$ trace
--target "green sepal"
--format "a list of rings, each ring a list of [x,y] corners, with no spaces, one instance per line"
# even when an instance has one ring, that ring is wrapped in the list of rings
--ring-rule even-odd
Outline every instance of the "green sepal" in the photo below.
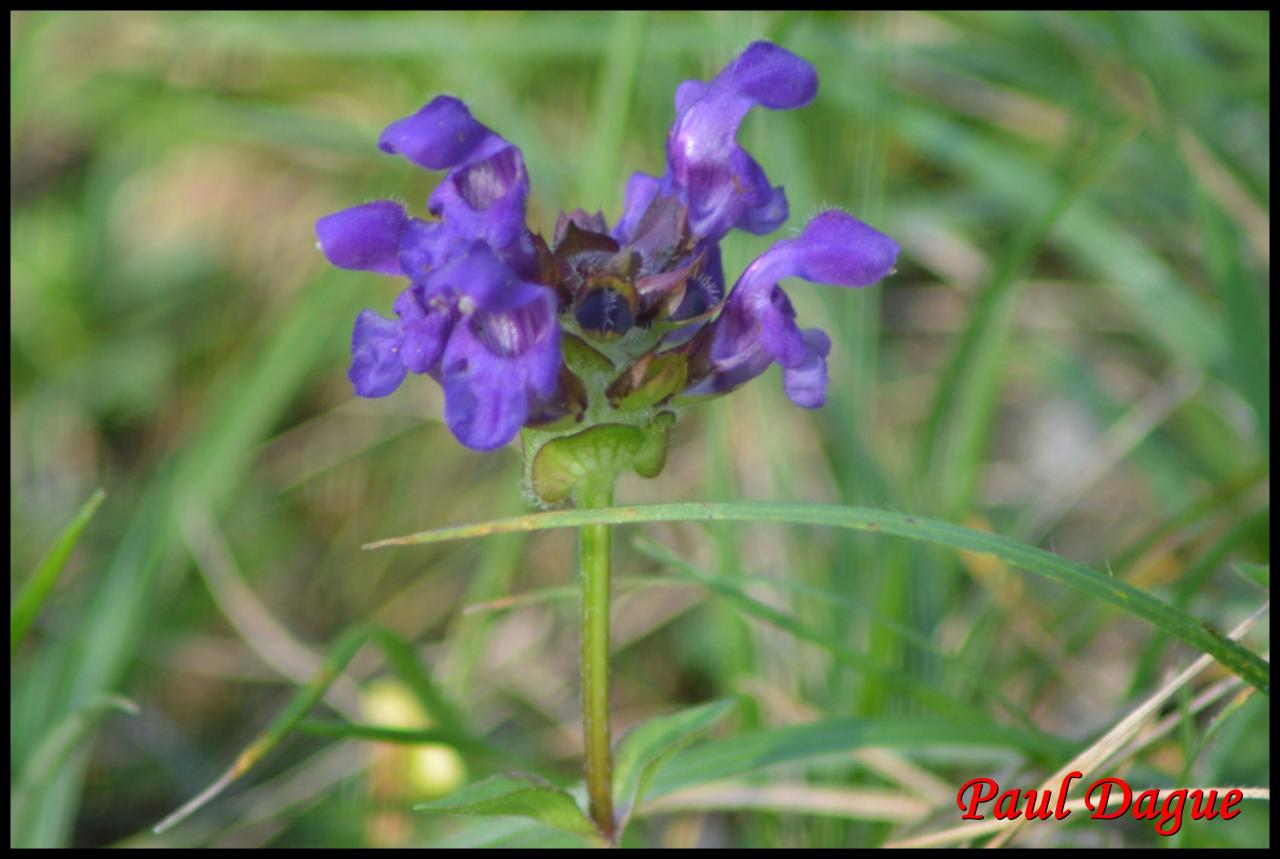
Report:
[[[643,357],[617,377],[606,391],[612,408],[626,411],[644,409],[659,404],[684,388],[688,377],[688,358],[683,354],[676,351],[660,354],[650,354]]]
[[[665,463],[669,425],[675,420],[671,412],[662,412],[646,427],[618,424],[601,424],[571,435],[553,439],[543,444],[534,456],[530,472],[531,489],[544,504],[557,504],[594,486],[603,485],[612,486],[620,474],[631,468],[643,477],[653,477],[660,473]]]
[[[562,335],[561,342],[562,354],[567,365],[580,377],[602,374],[612,374],[616,369],[612,361],[606,356],[579,337],[566,332]]]

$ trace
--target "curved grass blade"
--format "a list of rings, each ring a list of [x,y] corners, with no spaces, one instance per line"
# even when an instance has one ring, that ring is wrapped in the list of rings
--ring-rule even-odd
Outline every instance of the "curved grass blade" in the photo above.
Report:
[[[595,523],[622,524],[676,521],[733,521],[815,525],[853,529],[886,534],[994,556],[1014,568],[1044,576],[1109,603],[1168,632],[1203,653],[1207,654],[1269,696],[1269,664],[1257,655],[1188,614],[1131,585],[1047,551],[1003,537],[921,517],[868,509],[828,505],[764,502],[709,503],[701,502],[555,511],[432,530],[368,544],[365,548],[411,545],[480,537],[498,533],[574,527]]]
[[[301,734],[340,739],[354,739],[402,745],[437,744],[447,744],[472,757],[502,762],[504,766],[518,765],[536,768],[538,763],[492,745],[471,735],[440,727],[422,728],[400,728],[335,720],[305,720],[297,724],[296,729]]]
[[[1269,590],[1269,564],[1262,564],[1242,561],[1233,564],[1234,571],[1243,578],[1265,590]]]
[[[381,628],[374,628],[372,635],[386,656],[389,664],[398,676],[404,681],[426,711],[440,728],[455,737],[467,737],[466,721],[455,705],[443,694],[422,666],[412,647],[402,639]]]
[[[325,352],[329,332],[338,333],[338,321],[359,309],[335,277],[327,273],[313,281],[298,302],[288,302],[280,317],[264,319],[257,336],[218,373],[202,397],[208,419],[179,445],[148,483],[112,556],[104,565],[78,619],[78,634],[51,643],[46,698],[21,700],[25,727],[56,723],[98,695],[112,691],[136,660],[147,621],[157,610],[158,595],[177,582],[155,586],[179,537],[177,515],[187,498],[198,498],[215,513],[224,507],[251,467],[258,445],[292,400],[279,392],[300,390],[301,380]],[[38,846],[58,846],[68,842],[89,756],[87,745],[72,754],[32,807],[32,844]],[[30,735],[19,741],[23,750],[31,744]]]
[[[986,713],[965,704],[931,687],[911,680],[885,667],[866,653],[837,644],[821,633],[807,626],[791,615],[750,597],[730,580],[707,574],[652,543],[637,541],[637,549],[658,561],[676,566],[699,583],[734,605],[744,613],[785,631],[800,640],[804,640],[823,648],[839,663],[880,681],[886,686],[915,697],[920,703],[940,713],[965,716],[982,721],[988,718]]]
[[[489,746],[459,736],[451,731],[438,728],[401,728],[350,722],[321,720],[305,720],[295,726],[299,733],[330,738],[359,739],[402,745],[432,744],[443,743],[460,746],[483,752],[493,751]]]
[[[34,797],[51,776],[58,771],[69,754],[102,717],[113,710],[137,716],[139,710],[137,703],[117,695],[106,695],[71,714],[46,735],[31,754],[18,779],[11,796],[11,846],[20,846],[25,843],[27,827],[30,821],[29,807]]]
[[[614,784],[615,799],[621,815],[618,830],[623,831],[633,811],[643,799],[656,773],[668,758],[707,732],[734,708],[736,702],[733,698],[710,703],[650,720],[628,732],[619,743],[615,757]]]
[[[711,741],[678,753],[658,773],[649,792],[652,797],[664,796],[683,788],[729,778],[769,766],[849,753],[860,748],[873,747],[938,745],[992,747],[1012,749],[1034,755],[1061,757],[1076,751],[1078,744],[998,725],[895,716],[889,717],[833,719],[802,725],[762,730]]]
[[[252,769],[292,731],[299,728],[307,714],[320,702],[325,693],[365,643],[372,642],[384,651],[392,668],[422,700],[423,704],[441,724],[440,736],[449,742],[464,748],[477,742],[465,729],[460,715],[438,693],[412,656],[412,649],[396,635],[373,624],[362,624],[345,631],[328,651],[321,666],[308,682],[298,691],[282,713],[241,753],[227,770],[207,788],[156,825],[152,832],[160,834],[170,829],[213,800],[231,784]],[[358,734],[360,726],[343,726],[344,736]],[[311,733],[323,733],[325,728],[315,729],[312,724]],[[386,735],[369,738],[388,742]],[[390,730],[374,728],[375,733]]]
[[[529,818],[560,829],[582,835],[595,835],[595,826],[583,812],[577,801],[567,792],[538,777],[527,774],[506,774],[489,778],[454,793],[446,798],[416,805],[415,810],[430,812],[477,816],[516,817]]]
[[[939,378],[919,460],[924,467],[923,477],[942,491],[941,508],[947,515],[957,515],[967,510],[976,484],[977,467],[987,443],[1005,364],[1004,357],[1013,332],[1016,311],[1025,283],[1024,273],[1056,223],[1098,175],[1104,172],[1137,132],[1136,125],[1129,123],[1100,134],[1086,154],[1070,147],[1066,155],[1074,161],[1057,194],[1037,217],[1028,219],[1009,243],[988,285],[979,293],[956,350]]]
[[[632,100],[643,57],[642,51],[647,22],[647,12],[629,11],[615,11],[598,75],[594,97],[594,108],[589,115],[595,117],[578,196],[585,207],[612,208],[615,204],[611,193],[601,190],[614,188],[631,110]]]
[[[99,487],[82,506],[71,521],[58,536],[46,555],[40,562],[15,601],[11,610],[11,657],[15,652],[53,588],[80,536],[106,496],[105,490]]]

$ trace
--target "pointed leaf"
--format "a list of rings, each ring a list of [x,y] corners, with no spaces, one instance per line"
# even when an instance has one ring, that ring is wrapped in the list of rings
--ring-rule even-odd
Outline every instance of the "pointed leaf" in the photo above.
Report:
[[[57,538],[30,578],[13,604],[11,611],[11,655],[16,652],[19,644],[50,593],[85,527],[105,498],[105,491],[100,488],[92,494]]]
[[[443,799],[417,805],[415,810],[473,816],[518,817],[530,818],[559,829],[586,835],[594,834],[595,828],[569,793],[536,776],[519,772],[491,777],[454,793]]]
[[[726,699],[655,718],[631,730],[620,742],[615,757],[614,782],[615,801],[624,826],[635,808],[640,804],[654,776],[665,761],[676,752],[703,735],[734,708],[737,701]]]

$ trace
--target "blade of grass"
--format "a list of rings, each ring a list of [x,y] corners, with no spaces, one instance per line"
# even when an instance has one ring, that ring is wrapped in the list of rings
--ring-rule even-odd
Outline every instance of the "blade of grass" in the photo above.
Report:
[[[646,12],[623,11],[613,13],[613,26],[606,43],[594,97],[593,126],[578,194],[579,204],[585,208],[603,208],[611,210],[623,188],[619,166],[630,115],[633,94],[639,72],[648,17]]]
[[[170,829],[214,799],[232,783],[260,762],[303,718],[321,699],[325,692],[358,651],[373,635],[373,627],[359,626],[346,631],[329,650],[321,667],[306,685],[301,688],[284,710],[236,759],[228,769],[203,791],[153,827],[155,834],[161,834]]]
[[[672,521],[732,521],[819,525],[875,532],[995,556],[1012,567],[1046,577],[1107,602],[1170,633],[1203,653],[1209,654],[1252,685],[1269,694],[1269,665],[1256,654],[1228,639],[1190,615],[1133,586],[1058,555],[999,536],[940,521],[896,513],[830,505],[757,502],[665,504],[547,512],[432,530],[366,544],[367,549],[475,538],[497,533],[573,527],[596,523],[623,524]]]
[[[719,782],[683,790],[644,806],[645,816],[696,811],[718,811],[766,810],[782,813],[839,817],[852,819],[910,823],[923,818],[931,806],[920,798],[897,792],[865,788],[823,787],[804,784],[775,784],[766,786]]]
[[[1181,610],[1190,603],[1195,596],[1202,593],[1209,578],[1227,559],[1240,544],[1252,538],[1262,538],[1268,533],[1269,509],[1256,512],[1238,521],[1210,545],[1196,561],[1182,570],[1172,594],[1170,604],[1173,608]],[[1166,643],[1166,637],[1158,631],[1147,643],[1136,663],[1130,687],[1131,694],[1148,685],[1157,669],[1158,659]]]
[[[371,624],[362,624],[345,631],[329,649],[320,668],[294,696],[286,707],[250,745],[244,749],[228,769],[203,791],[153,827],[153,832],[160,834],[172,828],[221,794],[227,787],[254,767],[292,731],[296,729],[362,647],[367,643],[374,643],[384,651],[391,665],[414,692],[422,696],[424,705],[441,723],[440,732],[451,737],[449,743],[472,744],[473,739],[456,711],[443,703],[418,665],[408,645],[391,632]]]
[[[36,797],[42,785],[60,769],[63,762],[104,715],[114,710],[136,716],[140,708],[133,702],[120,696],[110,695],[91,703],[70,715],[46,735],[29,757],[12,791],[11,804],[11,846],[25,842],[25,832],[31,821],[29,806]]]
[[[986,714],[932,688],[898,675],[892,669],[862,653],[831,643],[828,637],[800,622],[797,618],[751,598],[740,586],[750,583],[760,583],[808,594],[838,602],[844,599],[838,595],[786,581],[755,576],[714,576],[696,568],[654,541],[639,536],[633,543],[637,551],[680,570],[687,581],[706,587],[727,598],[744,611],[803,640],[813,643],[831,652],[836,662],[854,669],[946,712],[960,710],[980,719],[987,718]],[[882,617],[877,611],[868,610],[875,624],[905,642],[911,642],[917,649],[945,661],[950,658],[919,632]],[[1029,730],[1036,730],[1027,714],[1007,700],[998,690],[981,687],[981,691],[1015,717]]]
[[[973,746],[1012,749],[1037,757],[1054,757],[1071,754],[1077,744],[996,725],[910,717],[886,717],[833,719],[804,725],[760,730],[704,743],[675,755],[657,775],[649,793],[655,799],[684,788],[724,779],[778,764],[811,760],[832,755],[847,755],[856,750],[870,747]]]
[[[106,497],[105,489],[100,488],[91,495],[56,539],[20,592],[11,609],[11,657],[15,654],[26,633],[38,615],[41,607],[52,591],[71,553],[88,523]]]
[[[1237,562],[1232,566],[1236,573],[1245,579],[1265,590],[1269,590],[1269,564],[1262,564],[1246,562]]]
[[[321,657],[295,638],[285,625],[261,603],[240,574],[230,550],[207,509],[192,500],[180,516],[179,526],[199,573],[219,610],[253,652],[290,682],[302,683],[319,668]],[[339,676],[324,697],[328,704],[349,719],[359,717],[358,689],[351,677]]]
[[[29,703],[33,710],[22,715],[28,727],[54,724],[92,698],[114,687],[133,661],[154,599],[162,590],[155,583],[162,570],[174,571],[169,562],[177,535],[176,514],[186,496],[199,498],[216,512],[248,471],[256,447],[291,400],[280,392],[300,390],[300,381],[335,338],[356,306],[356,300],[335,275],[325,273],[305,290],[302,299],[265,322],[256,347],[239,356],[209,386],[205,397],[209,418],[194,438],[174,447],[181,451],[152,479],[93,595],[86,600],[77,635],[66,638],[44,669],[59,679],[48,698]],[[29,831],[33,844],[51,846],[65,841],[87,759],[87,744],[84,752],[73,753],[30,810],[36,820]]]
[[[955,352],[938,379],[920,456],[926,485],[938,488],[938,508],[950,517],[967,511],[976,486],[977,468],[982,459],[996,407],[1000,380],[1006,367],[1005,354],[1012,335],[1015,312],[1025,281],[1024,274],[1053,227],[1070,207],[1125,148],[1138,129],[1128,123],[1099,136],[1085,151],[1067,153],[1077,166],[1069,172],[1057,195],[1038,216],[1028,220],[1000,257],[990,284],[979,295]]]
[[[468,755],[499,761],[505,766],[539,766],[536,762],[527,760],[465,734],[442,728],[428,728],[408,729],[339,721],[317,720],[303,720],[296,725],[296,730],[302,734],[330,738],[363,740],[401,745],[444,744],[454,747]]]
[[[1090,784],[1090,774],[1096,771],[1123,749],[1161,705],[1212,664],[1212,660],[1207,654],[1195,660],[1190,666],[1173,678],[1101,737],[1087,747],[1043,782],[1040,789],[1046,792],[1061,784],[1064,777],[1075,770],[1083,773],[1082,784]],[[1231,639],[1240,639],[1269,609],[1269,603],[1264,605],[1236,627],[1230,634]],[[1015,822],[992,842],[991,846],[1000,846],[1015,837],[1024,820]]]
[[[806,626],[791,615],[760,602],[748,596],[729,579],[706,574],[655,544],[646,542],[637,544],[638,550],[661,562],[674,565],[708,588],[726,599],[745,614],[789,633],[796,638],[816,645],[827,651],[838,662],[861,673],[875,678],[887,686],[909,695],[925,705],[941,713],[962,713],[971,718],[981,721],[988,718],[986,714],[936,690],[898,674],[882,665],[873,656],[831,642],[826,636]]]

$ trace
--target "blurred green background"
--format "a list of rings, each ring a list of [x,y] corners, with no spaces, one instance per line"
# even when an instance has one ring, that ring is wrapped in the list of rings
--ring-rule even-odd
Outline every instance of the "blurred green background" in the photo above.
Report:
[[[547,833],[406,812],[415,797],[369,743],[295,735],[243,784],[162,838],[148,828],[211,781],[281,708],[344,627],[372,618],[415,643],[425,669],[478,732],[528,766],[571,781],[580,766],[574,534],[559,532],[381,552],[360,551],[372,539],[524,511],[516,447],[483,456],[460,447],[442,425],[439,389],[419,378],[384,400],[356,400],[345,377],[351,322],[364,306],[388,313],[398,287],[390,279],[329,269],[313,244],[316,217],[371,199],[394,196],[418,214],[438,177],[376,150],[379,130],[442,91],[463,97],[480,120],[523,148],[532,182],[529,225],[548,233],[560,209],[600,207],[613,220],[630,171],[660,172],[676,84],[712,75],[748,41],[769,37],[814,62],[822,82],[815,102],[798,112],[753,112],[740,138],[791,199],[791,231],[824,206],[838,205],[900,240],[899,272],[867,291],[796,285],[789,290],[804,324],[824,326],[834,341],[829,405],[811,413],[787,405],[776,371],[681,420],[664,475],[623,481],[618,501],[799,499],[913,512],[996,532],[1108,570],[1227,631],[1267,598],[1237,571],[1269,560],[1269,16],[1265,13],[728,14],[338,13],[12,13],[11,18],[11,593],[17,592],[68,521],[99,486],[108,493],[11,663],[11,843],[341,846],[554,841]],[[1131,617],[996,562],[879,537],[795,527],[676,524],[619,531],[613,684],[615,734],[650,716],[736,693],[743,703],[725,735],[839,717],[936,715],[921,686],[1003,725],[1032,726],[1078,746],[1112,726],[1194,654]],[[870,759],[839,753],[745,775],[739,784],[793,789],[756,809],[676,807],[641,819],[627,841],[664,846],[870,846],[955,825],[954,788],[981,773],[1030,788],[1065,759],[1033,762],[1010,750],[955,749],[924,736],[893,759],[918,777],[912,807],[858,804],[864,793],[904,785]],[[1136,785],[1269,785],[1268,702],[1215,667],[1166,707],[1176,726],[1115,767]],[[717,593],[677,580],[630,544],[641,534],[819,633],[806,641],[752,618]],[[1134,821],[1030,831],[1022,844],[1140,846],[1169,843]],[[1234,822],[1188,824],[1173,843],[1189,846],[1268,844],[1267,804],[1254,802]],[[373,650],[355,661],[328,701],[351,719],[385,664]],[[733,236],[724,246],[730,279],[775,237]],[[106,707],[104,693],[125,695],[136,714]],[[825,807],[806,786],[845,800]],[[836,656],[862,652],[873,671]],[[1246,639],[1265,654],[1266,630]]]

